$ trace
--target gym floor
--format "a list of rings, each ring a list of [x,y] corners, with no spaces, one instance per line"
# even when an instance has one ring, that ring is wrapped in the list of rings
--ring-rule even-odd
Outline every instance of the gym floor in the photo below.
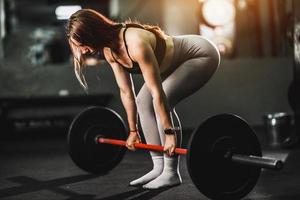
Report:
[[[37,136],[33,134],[28,137],[21,136],[16,139],[9,139],[1,140],[0,145],[0,199],[11,200],[24,200],[28,199],[32,200],[53,199],[57,200],[64,199],[96,200],[129,199],[195,199],[208,199],[200,193],[193,184],[188,174],[185,163],[185,157],[181,157],[181,172],[183,180],[183,184],[179,186],[171,188],[150,191],[138,188],[128,186],[129,182],[151,169],[151,161],[147,152],[140,150],[133,152],[128,151],[121,163],[114,169],[110,173],[100,176],[91,175],[77,168],[70,158],[67,152],[65,136]],[[264,148],[262,153],[266,156],[274,157],[285,161],[285,167],[280,171],[263,170],[259,180],[254,189],[243,199],[252,200],[292,200],[300,199],[300,160],[298,159],[300,155],[300,148],[286,149],[276,149]],[[265,142],[264,137],[259,137],[265,135],[264,130],[256,130],[263,147]],[[183,144],[186,145],[190,132],[186,131]]]

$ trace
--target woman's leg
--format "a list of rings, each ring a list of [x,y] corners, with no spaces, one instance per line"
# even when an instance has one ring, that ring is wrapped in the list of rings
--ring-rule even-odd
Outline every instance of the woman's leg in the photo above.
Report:
[[[177,119],[174,125],[180,127],[180,129],[177,133],[178,142],[177,147],[181,146],[181,128],[179,119],[174,109],[178,103],[198,90],[209,80],[219,65],[220,60],[220,56],[215,47],[202,38],[199,43],[195,44],[193,41],[191,45],[196,47],[199,46],[201,47],[199,51],[191,51],[199,55],[184,62],[179,66],[163,81],[162,85],[168,101],[172,115],[173,122]],[[137,103],[140,120],[144,135],[147,143],[150,144],[164,145],[165,137],[164,132],[157,113],[154,108],[151,94],[148,90],[145,84],[140,91],[137,98]],[[151,152],[150,151],[154,165],[153,169],[150,173],[151,176],[145,175],[148,179],[143,179],[144,183],[151,181],[147,184],[143,188],[154,189],[179,184],[181,183],[181,179],[178,168],[179,168],[179,156],[169,157],[164,154],[163,165],[159,164],[155,164],[155,158],[159,158],[160,164],[162,159],[162,154],[157,152]],[[160,171],[160,173],[155,173],[155,175],[160,174],[157,178],[151,175],[154,169],[156,172]],[[194,37],[197,42],[199,41],[199,37]],[[143,184],[141,180],[139,184]],[[150,181],[154,177],[154,180]],[[156,166],[161,166],[157,168]]]
[[[155,189],[167,186],[172,186],[180,184],[182,181],[181,176],[179,170],[179,165],[180,159],[179,155],[175,155],[171,157],[166,154],[164,154],[164,166],[162,174],[158,177],[152,181],[143,186],[144,188],[149,189]],[[175,109],[171,109],[170,115],[172,120],[173,127],[176,127],[177,131],[176,132],[177,143],[176,147],[180,148],[181,147],[182,139],[182,130],[180,121]],[[158,113],[156,112],[157,125],[158,127],[162,145],[165,143],[164,130],[160,120],[159,119]]]
[[[148,145],[149,144],[164,145],[164,138],[160,138],[163,133],[158,133],[162,131],[162,127],[160,122],[157,117],[157,113],[155,112],[153,104],[152,97],[145,84],[140,91],[137,97],[137,105],[139,113],[139,116],[144,134],[145,139]],[[130,182],[130,185],[139,185],[144,184],[154,179],[160,175],[163,170],[163,153],[153,151],[149,151],[153,162],[153,168],[150,172],[136,180]],[[179,128],[177,136],[177,146],[180,147],[181,145],[181,125],[177,114],[173,108],[171,115],[174,126]]]
[[[157,126],[157,121],[155,117],[155,113],[153,107],[153,102],[152,97],[145,83],[139,92],[136,100],[139,116],[140,121],[146,142],[149,144],[161,145],[161,141]],[[162,172],[164,164],[163,163],[163,153],[160,152],[150,151],[150,153],[153,163],[153,169],[149,172],[143,176],[135,180],[130,182],[130,185],[141,185],[146,183],[154,179],[159,176]]]
[[[209,80],[217,68],[219,64],[219,55],[217,54],[215,55],[218,56],[213,58],[209,57],[193,58],[183,63],[170,75],[163,81],[163,88],[169,103],[171,110],[173,110],[178,103],[198,90]],[[170,157],[164,154],[164,168],[162,173],[157,178],[143,186],[144,188],[149,189],[155,189],[167,186],[171,186],[176,185],[181,183],[181,179],[179,171],[179,156]],[[164,136],[163,128],[158,117],[158,114],[156,114],[157,122],[159,129],[160,136],[163,146],[165,140]],[[178,143],[178,148],[181,144],[181,130],[177,133]],[[176,112],[173,112],[172,116],[176,116]],[[176,117],[178,120],[180,127],[180,120]]]

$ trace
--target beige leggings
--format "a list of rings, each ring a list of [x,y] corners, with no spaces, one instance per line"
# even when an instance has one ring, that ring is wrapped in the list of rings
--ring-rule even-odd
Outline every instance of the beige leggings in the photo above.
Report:
[[[174,71],[164,80],[162,84],[170,109],[170,115],[173,120],[175,127],[179,127],[181,131],[177,131],[177,147],[181,147],[181,142],[182,134],[180,121],[174,107],[184,99],[197,91],[210,79],[216,70],[220,62],[220,55],[216,48],[212,43],[200,36],[190,35],[173,38],[175,50],[173,62]],[[138,94],[136,99],[140,122],[144,135],[145,139],[148,144],[163,145],[165,140],[164,135],[163,128],[160,122],[158,114],[154,107],[152,97],[146,85],[144,84]],[[162,153],[150,151],[152,156],[162,155]]]

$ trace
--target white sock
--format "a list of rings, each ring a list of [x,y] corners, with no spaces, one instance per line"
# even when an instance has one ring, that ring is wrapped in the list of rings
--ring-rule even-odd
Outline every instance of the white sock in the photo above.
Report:
[[[164,168],[162,173],[155,179],[148,183],[144,185],[143,184],[143,188],[148,189],[156,189],[164,187],[168,187],[178,185],[182,183],[182,180],[179,171],[179,156],[175,157],[172,157],[164,156]]]
[[[133,186],[142,185],[151,181],[156,178],[162,173],[164,166],[164,161],[163,156],[152,156],[153,165],[153,169],[149,172],[143,176],[137,179],[130,182],[130,185]]]

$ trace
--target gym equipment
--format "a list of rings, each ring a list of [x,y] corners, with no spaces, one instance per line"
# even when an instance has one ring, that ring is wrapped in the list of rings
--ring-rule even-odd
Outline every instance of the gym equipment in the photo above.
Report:
[[[77,166],[84,170],[88,172],[95,173],[99,173],[104,174],[111,170],[116,166],[117,166],[122,159],[126,151],[126,148],[116,146],[108,145],[99,145],[95,142],[95,138],[99,136],[99,132],[104,137],[109,136],[109,137],[125,139],[127,138],[127,131],[124,123],[120,116],[117,113],[110,109],[102,107],[91,107],[77,114],[70,126],[67,139],[68,145],[68,150],[71,157]]]
[[[176,148],[175,153],[187,156],[186,162],[189,174],[193,182],[199,191],[211,199],[240,199],[246,195],[253,189],[256,184],[261,172],[261,168],[266,168],[276,170],[280,170],[283,166],[283,161],[262,157],[260,145],[258,140],[252,128],[241,118],[235,115],[229,114],[220,114],[207,119],[192,133],[187,149]],[[73,160],[79,168],[92,173],[106,173],[115,167],[122,159],[126,150],[124,147],[126,143],[127,131],[123,121],[117,113],[110,109],[102,107],[91,107],[82,112],[77,115],[71,125],[68,135],[69,152]],[[138,149],[143,149],[157,151],[164,151],[162,146],[138,143],[134,145]]]

